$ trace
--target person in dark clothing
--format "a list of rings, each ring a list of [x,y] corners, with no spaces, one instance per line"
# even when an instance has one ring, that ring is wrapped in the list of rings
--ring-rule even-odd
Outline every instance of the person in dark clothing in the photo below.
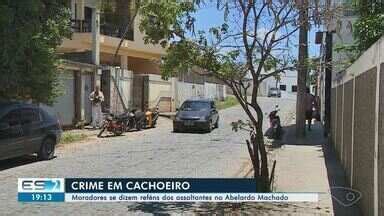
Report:
[[[307,88],[305,100],[306,106],[305,116],[307,121],[308,121],[308,129],[310,132],[311,128],[312,121],[313,115],[313,110],[315,99],[314,97],[310,92],[309,88]]]

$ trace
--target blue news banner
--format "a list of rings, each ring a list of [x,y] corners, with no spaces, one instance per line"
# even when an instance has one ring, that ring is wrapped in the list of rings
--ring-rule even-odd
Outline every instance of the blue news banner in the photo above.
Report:
[[[257,187],[256,182],[252,179],[240,179],[228,178],[224,179],[204,178],[18,178],[18,201],[21,202],[298,202],[302,201],[311,202],[318,202],[318,193],[257,193]]]

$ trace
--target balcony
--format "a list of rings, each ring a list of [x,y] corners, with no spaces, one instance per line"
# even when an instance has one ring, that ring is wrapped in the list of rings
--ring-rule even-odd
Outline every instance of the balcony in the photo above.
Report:
[[[100,34],[107,36],[121,38],[123,34],[125,29],[124,28],[126,27],[120,27],[120,28],[115,25],[107,23],[102,23],[100,26]],[[73,32],[80,33],[87,33],[92,32],[92,29],[91,20],[71,20],[71,27]],[[132,27],[127,33],[125,37],[126,40],[134,41],[134,32]]]

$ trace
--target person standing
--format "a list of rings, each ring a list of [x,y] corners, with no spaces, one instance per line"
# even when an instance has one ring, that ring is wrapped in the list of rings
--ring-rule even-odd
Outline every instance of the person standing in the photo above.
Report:
[[[315,100],[314,96],[311,93],[310,95],[310,90],[308,87],[306,90],[306,95],[305,99],[306,107],[305,115],[306,119],[308,122],[308,130],[311,131],[311,127],[313,115],[314,102]]]
[[[92,125],[94,129],[99,128],[102,121],[102,116],[101,105],[104,100],[104,96],[99,86],[96,86],[94,91],[89,95],[89,98],[92,104]]]

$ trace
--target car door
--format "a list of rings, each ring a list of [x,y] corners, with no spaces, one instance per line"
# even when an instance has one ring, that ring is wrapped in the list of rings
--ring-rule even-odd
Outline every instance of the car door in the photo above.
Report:
[[[13,110],[11,110],[1,117],[0,118],[0,159],[5,159],[13,157],[23,155],[22,147],[23,149],[24,140],[22,128],[20,122],[20,112],[17,108]]]
[[[43,135],[42,120],[40,113],[38,109],[33,107],[28,107],[24,108],[21,108],[21,123],[24,134],[25,140],[25,151],[28,153],[34,153],[38,151],[40,147],[44,137]]]

